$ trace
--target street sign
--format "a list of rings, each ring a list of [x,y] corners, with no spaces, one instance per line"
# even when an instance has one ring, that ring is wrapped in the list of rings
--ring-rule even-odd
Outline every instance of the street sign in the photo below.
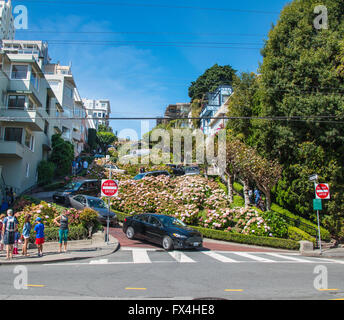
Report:
[[[101,196],[104,197],[112,197],[117,195],[118,191],[118,185],[117,181],[111,180],[102,180],[101,187]]]
[[[309,181],[310,181],[314,182],[312,181],[316,182],[318,179],[318,175],[316,174],[313,175],[309,177]]]
[[[330,195],[329,186],[328,184],[315,184],[315,189],[316,199],[319,199],[326,200],[330,199]]]
[[[320,199],[314,199],[313,202],[313,206],[315,211],[321,211],[322,209],[322,200]]]

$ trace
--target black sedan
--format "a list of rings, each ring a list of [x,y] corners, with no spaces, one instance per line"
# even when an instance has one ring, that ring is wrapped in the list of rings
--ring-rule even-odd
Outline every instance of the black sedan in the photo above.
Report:
[[[202,234],[195,230],[189,227],[180,220],[170,216],[151,214],[142,214],[138,215],[134,215],[126,218],[123,224],[123,231],[130,240],[136,238],[146,240],[161,245],[165,250],[180,249],[184,249],[202,247],[203,241]]]

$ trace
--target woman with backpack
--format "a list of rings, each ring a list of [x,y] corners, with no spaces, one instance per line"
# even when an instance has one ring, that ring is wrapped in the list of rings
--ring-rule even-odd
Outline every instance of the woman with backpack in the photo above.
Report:
[[[18,228],[18,222],[16,218],[14,217],[12,208],[7,211],[7,217],[4,219],[3,224],[2,236],[3,236],[4,245],[6,245],[6,249],[7,253],[6,256],[6,260],[12,260],[13,258],[13,246],[15,242],[15,234]]]

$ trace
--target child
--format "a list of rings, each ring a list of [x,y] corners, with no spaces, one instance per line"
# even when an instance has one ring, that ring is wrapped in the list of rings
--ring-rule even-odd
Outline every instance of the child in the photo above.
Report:
[[[35,221],[37,222],[36,227],[35,225],[34,231],[36,234],[36,242],[38,249],[38,256],[41,257],[43,256],[43,252],[44,236],[44,225],[41,220],[42,220],[39,216]]]
[[[3,244],[2,233],[3,225],[3,221],[5,217],[4,213],[3,215],[2,213],[0,216],[0,251],[3,251]]]
[[[22,249],[22,255],[25,256],[29,256],[29,254],[27,252],[28,244],[30,236],[30,232],[32,227],[30,222],[31,216],[32,215],[27,214],[25,217],[24,225],[23,229],[22,236],[24,240],[23,246]]]

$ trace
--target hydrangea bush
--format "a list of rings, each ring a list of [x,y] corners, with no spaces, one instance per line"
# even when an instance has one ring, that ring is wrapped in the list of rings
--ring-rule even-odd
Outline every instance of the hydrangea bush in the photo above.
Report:
[[[187,224],[192,225],[219,230],[224,230],[228,232],[235,232],[260,236],[281,237],[287,237],[288,232],[287,225],[282,219],[270,213],[264,213],[252,208],[244,208],[240,207],[230,208],[225,192],[221,189],[217,183],[203,177],[197,176],[183,176],[172,179],[165,176],[158,177],[148,177],[138,181],[132,180],[123,180],[119,182],[119,195],[111,200],[111,206],[115,210],[129,214],[150,213],[164,214],[173,216],[178,218]]]

